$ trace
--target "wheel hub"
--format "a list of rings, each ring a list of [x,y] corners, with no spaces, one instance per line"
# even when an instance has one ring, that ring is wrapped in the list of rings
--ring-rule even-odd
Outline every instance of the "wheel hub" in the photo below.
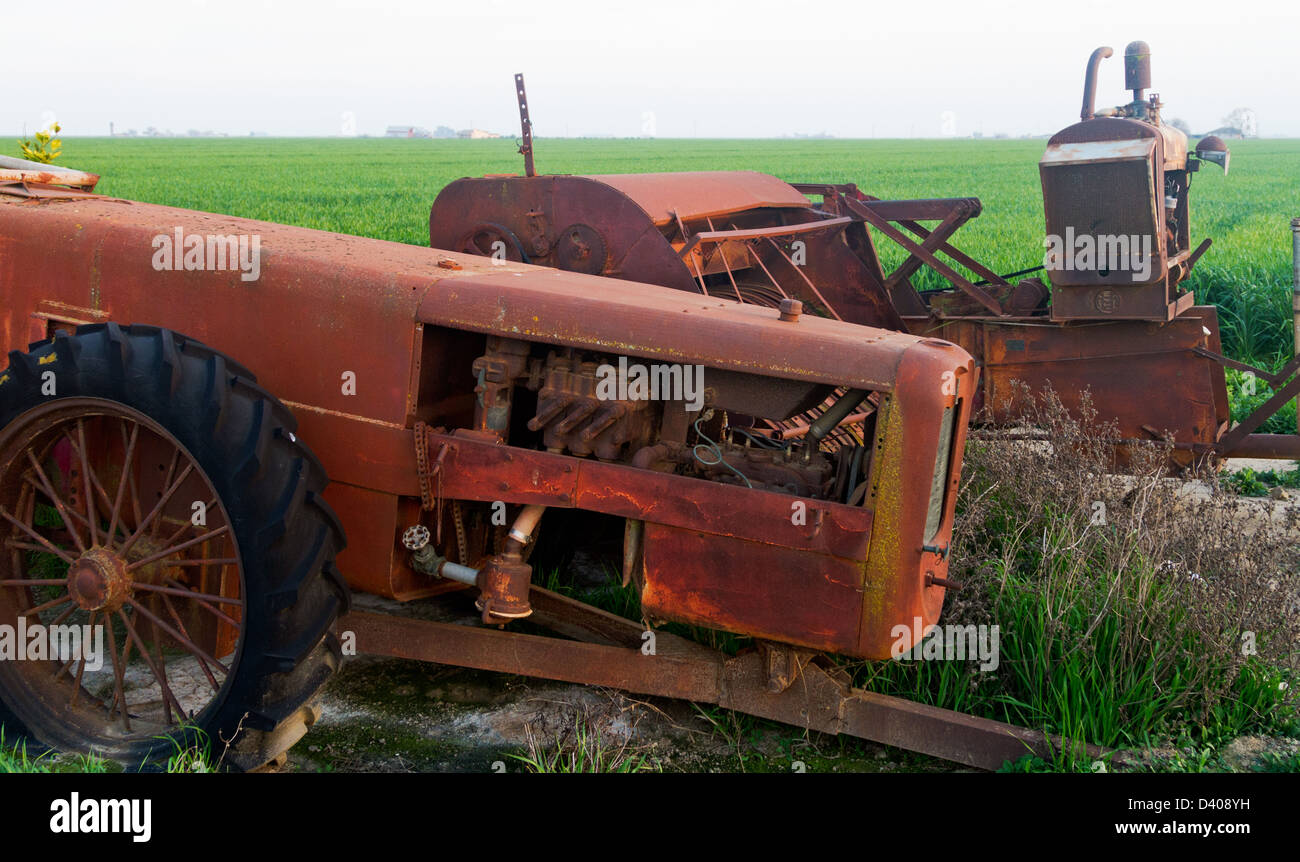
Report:
[[[121,608],[130,591],[131,578],[126,569],[126,562],[119,556],[106,548],[96,546],[88,550],[73,562],[68,574],[68,592],[77,605],[88,611],[103,610],[111,614]]]

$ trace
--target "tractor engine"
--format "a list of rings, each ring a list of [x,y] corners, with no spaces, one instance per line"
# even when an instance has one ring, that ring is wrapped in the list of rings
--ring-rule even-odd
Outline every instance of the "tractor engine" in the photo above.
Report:
[[[493,435],[504,443],[521,443],[553,453],[584,457],[811,498],[847,500],[861,483],[862,445],[829,443],[827,452],[818,445],[825,433],[797,423],[781,428],[755,418],[786,420],[812,410],[837,393],[835,388],[710,369],[706,388],[702,366],[640,362],[626,357],[569,349],[543,351],[524,341],[494,336],[487,338],[487,350],[472,365],[477,384],[473,429]],[[832,401],[864,408],[854,418],[874,420],[875,401],[844,395]]]
[[[1053,287],[1051,310],[1054,321],[1128,319],[1168,322],[1193,305],[1193,294],[1178,287],[1210,244],[1209,238],[1191,248],[1188,195],[1190,178],[1204,160],[1228,168],[1228,150],[1216,137],[1203,138],[1194,154],[1189,154],[1186,134],[1161,120],[1162,102],[1157,94],[1145,95],[1151,84],[1150,49],[1144,41],[1129,43],[1125,52],[1125,80],[1133,101],[1114,108],[1094,110],[1096,76],[1101,60],[1112,55],[1110,47],[1097,48],[1088,61],[1080,122],[1056,133],[1039,163],[1047,225],[1047,271]]]

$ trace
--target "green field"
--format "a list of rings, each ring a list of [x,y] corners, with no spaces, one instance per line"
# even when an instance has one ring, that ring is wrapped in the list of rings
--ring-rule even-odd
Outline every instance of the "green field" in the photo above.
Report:
[[[146,139],[66,138],[60,163],[104,175],[99,190],[109,195],[425,245],[429,206],[443,185],[459,177],[523,169],[512,140],[270,139]],[[1044,140],[540,140],[536,143],[539,171],[562,173],[606,173],[747,169],[770,173],[789,181],[853,182],[876,197],[980,197],[985,211],[958,234],[958,244],[1002,273],[1041,264],[1044,226],[1037,163]],[[1232,173],[1226,177],[1212,168],[1196,176],[1193,186],[1193,243],[1208,235],[1215,241],[1191,279],[1199,299],[1221,305],[1226,350],[1238,358],[1272,366],[1291,352],[1291,218],[1300,214],[1300,140],[1233,141]],[[16,141],[3,150],[16,155]]]

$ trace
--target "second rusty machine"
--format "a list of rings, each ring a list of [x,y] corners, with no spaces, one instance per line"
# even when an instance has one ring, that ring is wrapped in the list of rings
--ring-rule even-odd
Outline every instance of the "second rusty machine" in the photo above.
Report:
[[[1080,120],[1051,136],[1039,164],[1047,238],[1044,265],[1004,277],[959,248],[952,237],[983,209],[978,197],[881,201],[852,184],[787,182],[752,170],[584,176],[537,175],[522,77],[515,78],[524,131],[525,174],[460,179],[446,186],[430,208],[432,246],[661,285],[750,304],[797,307],[810,314],[947,339],[968,350],[982,372],[973,410],[982,421],[997,423],[1022,416],[1024,395],[1049,385],[1076,415],[1087,392],[1099,422],[1116,423],[1120,458],[1134,441],[1167,441],[1175,468],[1218,457],[1300,458],[1300,436],[1256,432],[1300,390],[1300,359],[1275,372],[1234,361],[1223,354],[1216,307],[1196,304],[1187,280],[1212,240],[1194,241],[1190,202],[1191,179],[1206,164],[1229,170],[1229,151],[1221,138],[1205,137],[1189,150],[1188,137],[1162,120],[1163,103],[1151,88],[1150,48],[1134,41],[1124,51],[1125,84],[1132,98],[1120,106],[1098,110],[1094,105],[1099,66],[1113,49],[1097,48],[1087,62]],[[1235,427],[1230,421],[1226,368],[1248,371],[1275,392]],[[817,415],[811,412],[764,429],[787,437],[802,434]],[[902,261],[888,271],[879,252],[882,243],[896,245]],[[942,286],[925,290],[916,284],[924,267]],[[1046,269],[1047,281],[1026,275]]]

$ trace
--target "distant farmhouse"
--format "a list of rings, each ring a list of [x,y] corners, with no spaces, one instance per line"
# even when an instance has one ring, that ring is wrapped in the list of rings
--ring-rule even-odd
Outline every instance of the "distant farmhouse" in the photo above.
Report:
[[[492,139],[501,138],[499,134],[475,128],[456,131],[446,126],[438,126],[433,133],[422,127],[399,125],[395,126],[388,126],[385,132],[385,137],[394,138],[451,138],[474,139]]]
[[[1241,129],[1235,127],[1226,126],[1217,128],[1205,133],[1203,136],[1216,136],[1223,139],[1244,139],[1246,136]]]

